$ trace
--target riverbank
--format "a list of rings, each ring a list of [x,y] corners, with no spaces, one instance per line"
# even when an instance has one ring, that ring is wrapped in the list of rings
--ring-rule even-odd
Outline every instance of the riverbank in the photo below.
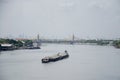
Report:
[[[32,40],[25,39],[23,40],[21,40],[7,39],[0,39],[0,51],[5,51],[12,50],[25,49],[40,49],[40,48],[36,43],[35,47]]]
[[[87,40],[82,39],[84,40],[76,40],[72,41],[72,44],[71,44],[71,40],[42,40],[42,39],[37,41],[35,40],[26,39],[22,40],[8,39],[0,39],[0,51],[12,50],[23,49],[39,49],[41,48],[37,46],[40,44],[40,45],[44,43],[57,44],[68,44],[72,45],[78,44],[82,44],[86,45],[84,44],[95,45],[100,45],[104,46],[108,45],[113,46],[116,48],[120,49],[120,40],[102,40],[104,39],[98,40],[95,39]]]

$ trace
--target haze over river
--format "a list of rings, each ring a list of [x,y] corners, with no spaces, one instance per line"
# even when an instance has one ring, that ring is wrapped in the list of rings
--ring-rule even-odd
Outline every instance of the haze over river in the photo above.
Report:
[[[120,80],[120,49],[117,49],[111,46],[106,46],[88,45],[72,45],[54,44],[43,44],[45,45],[41,46],[41,49],[33,50],[22,50],[6,51],[0,52],[0,80]],[[70,56],[69,58],[61,60],[56,62],[52,62],[45,64],[41,63],[41,60],[43,57],[53,55],[59,52],[64,52],[64,50],[67,50]]]

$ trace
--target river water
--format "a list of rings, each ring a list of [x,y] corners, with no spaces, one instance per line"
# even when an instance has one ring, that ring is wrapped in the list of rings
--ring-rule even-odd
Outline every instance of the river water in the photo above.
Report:
[[[75,45],[49,44],[43,44],[45,45],[41,46],[41,49],[35,50],[20,50],[8,51],[0,52],[0,80],[120,80],[120,49],[117,49],[111,46],[105,46],[87,45]],[[55,62],[53,62],[46,64],[41,63],[41,59],[45,56],[53,55],[59,52],[64,52],[62,51],[67,50],[70,56],[69,58],[65,59]]]

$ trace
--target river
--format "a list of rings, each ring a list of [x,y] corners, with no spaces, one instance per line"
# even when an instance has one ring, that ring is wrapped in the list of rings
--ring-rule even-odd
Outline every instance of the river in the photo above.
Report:
[[[111,46],[106,46],[88,45],[73,45],[55,44],[43,44],[45,45],[41,46],[41,49],[31,50],[22,50],[6,51],[0,52],[0,80],[120,80],[120,49],[117,49]],[[43,57],[53,55],[59,52],[64,52],[64,50],[67,50],[70,56],[69,58],[61,60],[56,62],[52,62],[45,64],[41,63],[41,60]]]

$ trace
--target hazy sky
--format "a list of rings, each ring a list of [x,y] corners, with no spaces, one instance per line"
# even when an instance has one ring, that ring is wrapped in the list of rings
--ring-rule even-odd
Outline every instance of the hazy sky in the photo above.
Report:
[[[11,36],[17,36],[24,35],[31,36],[35,36],[39,33],[41,37],[50,38],[68,38],[73,35],[73,34],[79,38],[120,38],[120,0],[0,0],[0,37]]]

